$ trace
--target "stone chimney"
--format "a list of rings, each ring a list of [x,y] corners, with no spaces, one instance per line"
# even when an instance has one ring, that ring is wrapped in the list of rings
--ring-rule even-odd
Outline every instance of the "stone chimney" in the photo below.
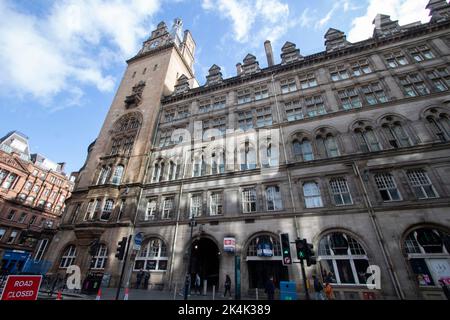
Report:
[[[274,65],[273,49],[272,50],[271,42],[268,40],[267,39],[264,43],[265,51],[267,59],[268,65],[268,67],[270,67]]]
[[[238,76],[242,74],[242,65],[241,63],[237,63],[236,66],[237,74]]]

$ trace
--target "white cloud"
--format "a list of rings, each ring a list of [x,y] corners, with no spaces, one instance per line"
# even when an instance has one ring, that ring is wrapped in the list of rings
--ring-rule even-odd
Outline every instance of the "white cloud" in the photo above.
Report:
[[[30,95],[45,104],[50,103],[56,95],[66,93],[68,104],[76,105],[84,94],[80,88],[84,85],[95,85],[99,91],[112,91],[116,80],[106,73],[111,64],[131,57],[140,47],[142,38],[149,34],[149,20],[159,7],[159,0],[117,0],[113,1],[99,0],[67,0],[55,2],[44,16],[36,16],[19,12],[12,1],[0,0],[0,89],[4,94],[20,96]]]
[[[424,22],[428,22],[430,18],[429,15],[429,11],[425,9],[426,6],[430,0],[370,0],[365,15],[360,17],[355,18],[352,22],[352,27],[348,35],[349,41],[354,42],[360,41],[371,37],[373,34],[374,27],[372,23],[375,17],[378,13],[383,14],[390,15],[392,20],[399,20],[399,24],[402,25],[418,21]]]
[[[215,11],[221,15],[221,18],[231,20],[234,34],[234,40],[241,43],[256,42],[268,39],[274,41],[283,36],[290,26],[288,17],[289,15],[289,5],[277,0],[202,0],[202,6],[204,10],[211,11]],[[256,24],[265,26],[258,32],[252,29]]]

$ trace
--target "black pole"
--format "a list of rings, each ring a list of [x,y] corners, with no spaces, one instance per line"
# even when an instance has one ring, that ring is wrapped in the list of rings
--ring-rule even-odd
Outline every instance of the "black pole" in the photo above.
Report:
[[[305,269],[304,264],[304,259],[302,259],[300,260],[302,272],[303,282],[305,288],[306,300],[310,300],[310,298],[307,285]]]
[[[192,217],[190,223],[191,228],[190,237],[189,256],[188,271],[185,281],[184,300],[188,300],[189,286],[190,288],[191,281],[192,263],[191,254],[192,256],[192,244],[193,230],[195,222],[195,217]]]
[[[119,298],[120,291],[122,282],[126,264],[127,260],[128,253],[132,237],[132,235],[129,235],[129,236],[125,253],[123,265],[119,282],[116,295],[116,299],[114,300],[118,300]]]

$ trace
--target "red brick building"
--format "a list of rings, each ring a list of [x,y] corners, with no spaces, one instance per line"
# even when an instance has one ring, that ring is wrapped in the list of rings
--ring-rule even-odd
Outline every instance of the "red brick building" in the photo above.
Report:
[[[65,201],[71,194],[73,183],[64,172],[64,163],[55,163],[39,154],[30,154],[28,142],[28,137],[17,131],[13,131],[0,139],[0,255],[2,272],[15,272],[22,271],[26,262],[32,259],[35,265],[40,261],[59,224],[59,220],[64,208]],[[31,260],[27,264],[31,267]]]

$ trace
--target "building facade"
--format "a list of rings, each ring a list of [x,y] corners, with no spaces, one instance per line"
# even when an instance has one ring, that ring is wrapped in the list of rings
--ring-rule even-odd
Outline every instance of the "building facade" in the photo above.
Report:
[[[438,281],[450,281],[450,142],[450,5],[444,0],[431,0],[428,5],[432,21],[401,26],[387,15],[376,15],[373,38],[351,44],[341,30],[329,29],[325,36],[326,51],[304,57],[294,43],[286,42],[282,49],[281,63],[275,63],[270,42],[264,43],[268,67],[261,67],[255,56],[249,54],[236,66],[237,76],[224,80],[217,64],[211,67],[205,84],[199,87],[193,71],[195,43],[189,31],[181,32],[182,22],[177,18],[171,31],[161,22],[137,55],[131,59],[98,138],[89,148],[86,162],[78,176],[72,198],[68,202],[60,229],[48,252],[54,260],[53,272],[63,273],[70,264],[79,265],[84,275],[92,271],[111,275],[110,286],[117,285],[122,263],[114,257],[118,241],[126,236],[140,233],[145,237],[141,250],[132,253],[129,262],[132,283],[139,269],[151,270],[151,288],[173,289],[182,286],[188,268],[222,291],[226,273],[240,283],[242,294],[252,294],[272,275],[276,281],[291,280],[302,284],[300,264],[282,265],[279,234],[288,233],[292,242],[299,236],[314,244],[318,264],[307,268],[307,277],[314,275],[332,282],[338,299],[437,299],[443,297]],[[374,291],[367,288],[369,266],[379,266],[381,283]],[[101,244],[91,257],[88,246],[96,239]],[[189,226],[193,216],[198,224],[194,227]]]
[[[43,257],[58,227],[61,215],[65,208],[65,200],[70,197],[74,184],[63,172],[64,163],[57,164],[38,154],[30,154],[27,136],[15,130],[0,139],[0,251],[1,273],[10,273],[25,272],[29,270],[35,272],[44,271],[50,267],[50,263],[43,263]]]

